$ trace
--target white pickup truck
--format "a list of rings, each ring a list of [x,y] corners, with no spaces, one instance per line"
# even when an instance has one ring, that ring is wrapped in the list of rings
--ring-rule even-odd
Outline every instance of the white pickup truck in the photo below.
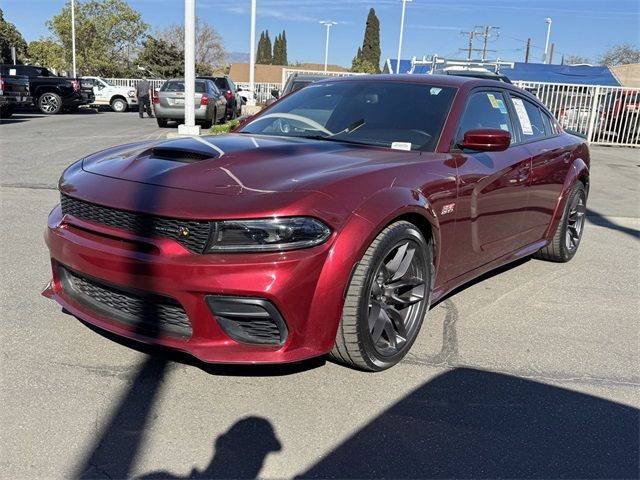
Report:
[[[124,112],[130,109],[137,109],[138,104],[135,92],[135,88],[123,86],[115,86],[111,84],[106,80],[99,77],[84,76],[82,78],[83,82],[92,82],[95,99],[93,106],[110,106],[113,111],[118,112]]]

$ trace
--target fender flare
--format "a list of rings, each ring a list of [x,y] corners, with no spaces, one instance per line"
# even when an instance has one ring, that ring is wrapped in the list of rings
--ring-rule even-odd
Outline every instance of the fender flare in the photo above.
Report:
[[[545,238],[550,241],[557,229],[562,217],[566,204],[568,195],[573,187],[579,180],[584,179],[588,196],[589,184],[589,168],[586,163],[582,158],[577,158],[572,163],[565,178],[559,198],[551,221],[545,233]]]
[[[440,242],[440,230],[438,221],[428,199],[419,191],[397,187],[383,189],[365,200],[354,210],[345,223],[330,250],[317,281],[316,289],[308,315],[308,325],[324,325],[323,332],[315,335],[313,349],[325,353],[329,352],[333,346],[344,304],[344,294],[357,264],[377,235],[396,219],[409,216],[419,216],[430,225],[434,248],[434,268],[438,268],[435,261]],[[327,299],[339,299],[341,300],[328,302]]]

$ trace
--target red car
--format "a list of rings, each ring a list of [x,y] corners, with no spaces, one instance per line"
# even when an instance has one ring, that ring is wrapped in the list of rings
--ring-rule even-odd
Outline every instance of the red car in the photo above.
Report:
[[[185,351],[206,362],[245,363],[291,362],[329,353],[335,360],[363,370],[383,370],[402,360],[415,340],[429,306],[460,285],[496,267],[530,255],[558,262],[569,261],[577,251],[584,227],[589,179],[589,150],[583,140],[564,132],[546,108],[528,93],[506,83],[453,76],[381,75],[338,78],[313,84],[285,98],[246,121],[234,133],[220,137],[201,137],[136,143],[112,148],[89,156],[71,165],[60,178],[61,203],[50,214],[45,238],[52,258],[53,280],[44,293],[79,318],[122,336]]]

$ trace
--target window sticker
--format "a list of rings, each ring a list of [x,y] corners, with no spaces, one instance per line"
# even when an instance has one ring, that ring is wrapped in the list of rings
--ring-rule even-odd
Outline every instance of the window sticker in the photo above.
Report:
[[[498,107],[501,113],[506,114],[507,114],[507,111],[506,106],[503,100],[501,99],[497,99]]]
[[[412,144],[409,142],[394,142],[390,145],[392,149],[400,150],[409,151],[411,150]]]
[[[508,125],[503,123],[504,124],[500,124],[500,129],[505,131],[509,131],[509,129]]]
[[[519,120],[522,127],[522,130],[525,135],[533,135],[533,129],[528,114],[524,105],[523,100],[516,98],[512,98],[513,103]]]
[[[17,75],[17,69],[9,69],[9,74],[10,76],[14,76]]]
[[[498,101],[497,100],[493,94],[487,94],[487,97],[493,108],[498,109],[499,107]]]
[[[430,94],[433,95],[438,95],[442,90],[442,88],[432,87],[430,90]]]

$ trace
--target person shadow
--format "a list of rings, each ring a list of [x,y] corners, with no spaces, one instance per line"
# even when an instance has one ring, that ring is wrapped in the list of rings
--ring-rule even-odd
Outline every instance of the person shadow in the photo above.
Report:
[[[270,422],[262,417],[251,416],[242,419],[235,423],[228,431],[217,438],[214,447],[214,455],[209,465],[203,471],[195,468],[186,476],[177,476],[165,471],[153,472],[136,478],[140,480],[183,479],[256,479],[262,469],[265,459],[270,453],[280,451],[282,446],[276,435]]]

